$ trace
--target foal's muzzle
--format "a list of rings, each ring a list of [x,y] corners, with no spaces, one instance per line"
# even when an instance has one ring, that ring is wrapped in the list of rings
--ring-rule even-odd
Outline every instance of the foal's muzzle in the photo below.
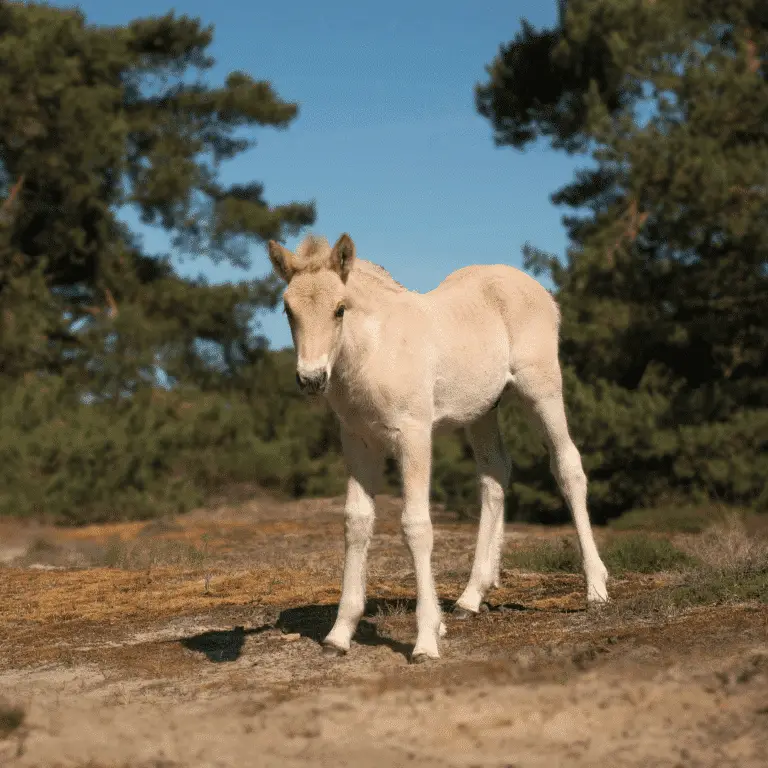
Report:
[[[302,374],[297,372],[296,377],[297,383],[302,392],[314,395],[325,391],[328,380],[328,375],[326,370],[321,370],[310,373],[306,373]]]

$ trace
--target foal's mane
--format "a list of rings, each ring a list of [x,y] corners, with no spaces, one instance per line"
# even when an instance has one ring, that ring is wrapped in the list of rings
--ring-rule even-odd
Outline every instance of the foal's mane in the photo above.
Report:
[[[309,234],[296,249],[295,254],[299,269],[306,272],[315,272],[326,268],[331,250],[331,246],[325,237]],[[355,263],[352,274],[365,278],[374,279],[380,287],[393,291],[400,292],[407,290],[403,285],[396,281],[386,269],[377,264],[370,261],[358,258]]]
[[[353,270],[353,274],[357,273],[361,276],[372,278],[384,288],[396,292],[403,292],[407,290],[404,286],[394,279],[386,269],[375,263],[367,260],[358,259]]]

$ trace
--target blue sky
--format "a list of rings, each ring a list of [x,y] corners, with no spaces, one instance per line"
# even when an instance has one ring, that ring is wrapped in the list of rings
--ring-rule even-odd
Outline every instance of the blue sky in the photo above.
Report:
[[[551,205],[548,195],[570,179],[578,161],[539,145],[523,153],[494,147],[490,123],[475,113],[473,89],[501,45],[513,37],[523,16],[537,26],[551,24],[555,17],[555,0],[490,0],[480,3],[452,0],[372,4],[339,0],[256,3],[245,0],[177,0],[135,0],[129,3],[83,0],[78,3],[56,0],[55,6],[79,5],[91,23],[114,24],[174,9],[216,26],[210,53],[218,61],[208,77],[218,84],[230,70],[243,70],[256,78],[270,80],[282,98],[300,103],[300,114],[287,130],[260,129],[256,147],[225,168],[225,181],[261,180],[269,203],[315,200],[318,216],[312,230],[333,240],[345,230],[353,236],[360,256],[380,263],[409,288],[426,292],[451,271],[469,263],[505,263],[521,266],[521,247],[526,241],[562,255],[567,244],[560,211]],[[184,275],[204,274],[214,282],[265,276],[270,270],[265,246],[253,247],[251,269],[243,270],[198,259],[177,264]],[[290,335],[281,312],[261,314],[259,320],[273,347],[291,346]],[[148,251],[166,250],[166,239],[159,233],[147,231],[144,240]]]

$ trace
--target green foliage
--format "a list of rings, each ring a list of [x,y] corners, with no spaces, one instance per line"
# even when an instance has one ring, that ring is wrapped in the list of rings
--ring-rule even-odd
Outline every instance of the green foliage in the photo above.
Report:
[[[729,572],[718,573],[710,572],[698,574],[683,585],[666,589],[662,599],[677,608],[686,608],[701,605],[723,604],[756,601],[764,604],[768,602],[768,568],[743,576]]]
[[[255,389],[251,403],[240,393],[207,392],[193,387],[138,392],[133,398],[88,405],[72,401],[70,390],[57,379],[30,378],[2,391],[4,407],[0,411],[0,515],[47,517],[58,522],[75,523],[150,517],[186,511],[233,483],[249,482],[288,496],[341,494],[345,481],[335,418],[323,403],[308,403],[296,393],[292,355],[278,352],[266,360],[260,373],[263,390]]]
[[[452,434],[438,435],[434,441],[432,483],[432,495],[434,500],[445,505],[446,509],[457,513],[462,518],[469,517],[473,513],[479,513],[479,492],[476,467],[469,442],[463,430]]]
[[[558,572],[573,573],[581,572],[581,556],[578,548],[569,538],[563,538],[556,543],[546,542],[540,543],[533,547],[520,548],[505,556],[504,561],[505,567],[534,572],[554,573]]]
[[[612,519],[609,524],[611,529],[621,531],[641,531],[665,533],[700,533],[712,524],[721,520],[732,510],[710,505],[671,504],[657,507],[635,509],[628,511],[620,517]]]
[[[299,425],[303,418],[325,425],[321,411],[296,403],[286,392],[283,359],[266,353],[265,340],[258,335],[258,311],[272,308],[279,297],[275,278],[215,286],[179,277],[167,255],[147,253],[117,215],[131,207],[144,223],[166,230],[178,253],[249,266],[252,246],[299,231],[314,220],[313,204],[268,205],[257,181],[224,185],[220,176],[225,164],[253,146],[257,127],[286,127],[297,115],[297,105],[280,100],[270,85],[235,71],[218,87],[204,78],[214,63],[207,53],[213,32],[198,20],[170,13],[111,28],[88,25],[81,12],[34,3],[0,4],[0,196],[0,417],[0,514],[41,515],[68,522],[149,516],[188,509],[228,482],[247,480],[296,494],[324,490],[338,474],[338,456],[305,444]],[[158,385],[158,369],[172,386],[171,392]]]
[[[693,565],[695,561],[692,557],[673,546],[668,540],[640,534],[613,537],[601,550],[601,556],[610,573],[617,574],[624,572],[650,573],[671,570],[677,570]],[[536,572],[553,573],[579,573],[582,567],[580,550],[571,538],[563,538],[555,543],[547,542],[539,543],[531,547],[523,547],[505,556],[504,561],[506,567]]]
[[[278,287],[273,279],[213,287],[200,280],[182,280],[166,257],[144,253],[138,240],[117,217],[122,208],[132,207],[144,223],[167,230],[178,252],[249,266],[250,247],[295,232],[315,219],[313,205],[293,203],[271,207],[263,198],[263,186],[253,181],[225,186],[219,180],[223,165],[255,144],[250,133],[259,126],[286,127],[297,113],[297,105],[281,101],[269,84],[232,72],[221,87],[208,86],[203,76],[215,63],[206,53],[213,33],[196,19],[169,14],[111,28],[89,26],[80,12],[31,3],[5,3],[0,6],[0,96],[4,105],[0,121],[0,189],[6,190],[0,225],[0,372],[13,379],[33,371],[64,377],[68,385],[97,398],[116,398],[151,384],[154,367],[161,365],[171,380],[208,386],[225,372],[255,362],[264,344],[251,330],[255,310],[275,305]]]
[[[664,571],[677,570],[692,565],[694,561],[690,556],[676,548],[667,539],[652,537],[642,534],[631,534],[618,537],[611,540],[604,550],[602,558],[610,573],[632,572],[649,573]]]
[[[292,352],[270,352],[258,331],[258,312],[274,308],[280,292],[274,277],[217,286],[179,276],[167,255],[149,253],[118,216],[126,207],[169,235],[177,252],[249,267],[253,247],[298,231],[315,220],[312,203],[268,204],[257,181],[223,184],[225,165],[253,146],[256,128],[288,126],[298,106],[281,100],[269,84],[234,71],[218,87],[205,80],[214,62],[207,53],[213,32],[196,19],[168,14],[110,28],[88,25],[81,12],[32,3],[0,3],[0,403],[0,515],[43,516],[65,522],[150,517],[189,509],[234,483],[254,483],[291,496],[340,494],[346,485],[337,422],[325,404],[303,400],[295,388]],[[530,270],[549,273],[563,311],[562,352],[569,421],[589,476],[591,517],[600,523],[631,509],[712,503],[768,509],[768,333],[763,306],[768,295],[768,202],[764,170],[768,163],[768,17],[758,1],[562,0],[560,23],[549,31],[524,26],[517,38],[501,49],[477,95],[478,109],[493,122],[497,143],[521,148],[541,138],[568,152],[589,152],[592,162],[552,199],[576,212],[565,220],[572,243],[564,262],[529,245],[524,253]],[[561,523],[568,518],[541,437],[514,403],[502,409],[502,429],[514,463],[507,516],[522,520]],[[475,468],[465,435],[458,433],[436,439],[432,496],[462,514],[478,508]],[[386,471],[390,490],[400,486],[392,461]]]
[[[768,20],[763,3],[751,0],[716,3],[692,0],[653,3],[640,0],[562,1],[560,21],[553,29],[538,31],[526,25],[512,42],[502,48],[477,92],[478,110],[493,122],[497,144],[523,148],[535,139],[549,139],[556,148],[591,154],[591,163],[551,199],[576,211],[565,219],[571,242],[565,262],[528,245],[525,252],[528,268],[552,278],[563,313],[562,346],[571,429],[589,471],[592,517],[600,522],[634,507],[658,505],[684,499],[694,503],[710,501],[768,509],[768,326],[763,319],[768,287],[768,199],[764,170],[768,162]],[[524,519],[566,520],[567,514],[545,476],[545,455],[524,454],[512,485],[511,515]]]

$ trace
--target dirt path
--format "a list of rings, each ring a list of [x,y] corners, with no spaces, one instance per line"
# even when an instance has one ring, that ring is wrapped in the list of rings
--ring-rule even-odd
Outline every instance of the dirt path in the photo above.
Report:
[[[0,698],[25,710],[24,724],[2,739],[3,715],[0,707],[0,766],[64,766],[388,766],[768,766],[768,609],[761,603],[738,603],[677,611],[628,610],[631,600],[656,593],[671,578],[668,574],[632,575],[613,581],[614,607],[598,612],[584,610],[583,580],[578,575],[505,572],[504,587],[492,596],[492,609],[471,622],[449,621],[442,661],[424,667],[407,664],[414,631],[412,572],[397,530],[398,503],[384,501],[372,554],[368,610],[349,656],[339,661],[322,657],[318,643],[333,622],[343,548],[339,502],[261,503],[159,523],[55,531],[42,528],[0,527],[0,539],[13,554],[0,569]],[[436,572],[446,607],[461,590],[469,568],[474,528],[441,518],[436,531]],[[562,535],[562,531],[510,526],[508,549],[532,540]]]

